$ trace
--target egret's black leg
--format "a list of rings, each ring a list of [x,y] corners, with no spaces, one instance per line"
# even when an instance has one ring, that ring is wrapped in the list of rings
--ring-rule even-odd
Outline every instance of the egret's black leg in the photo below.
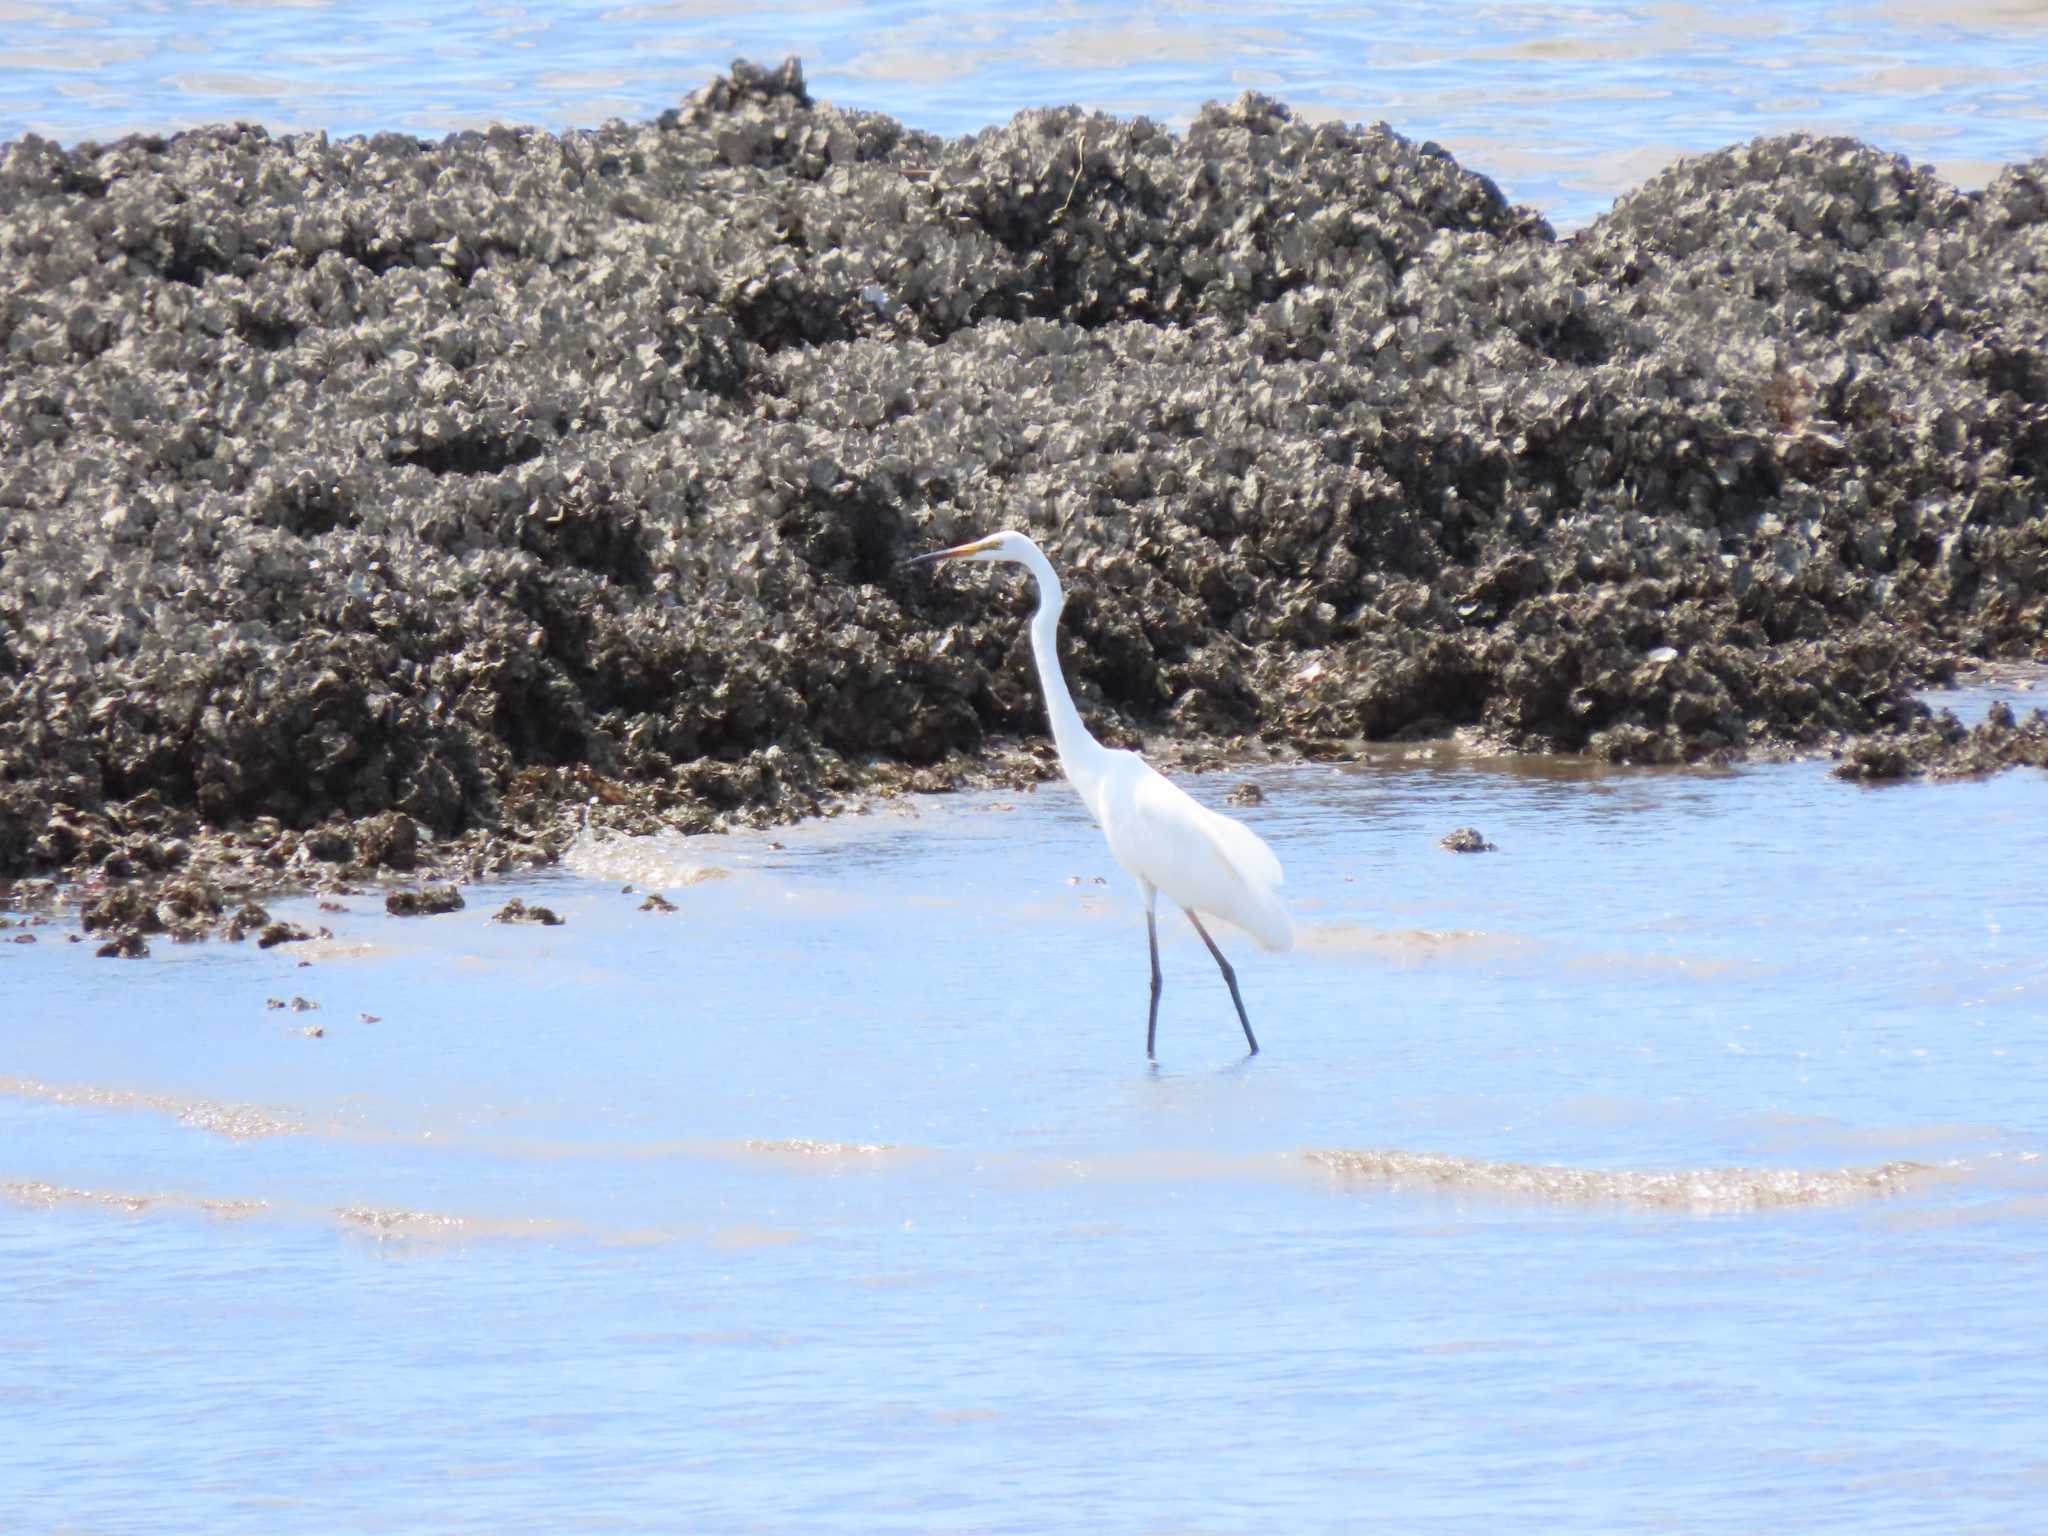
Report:
[[[1147,1051],[1148,1060],[1155,1059],[1155,1050],[1157,1015],[1162,986],[1156,931],[1156,918],[1153,909],[1148,905],[1147,913],[1148,937],[1150,948],[1151,970],[1150,1011],[1148,1022]]]
[[[1248,1042],[1250,1054],[1257,1054],[1259,1048],[1243,1004],[1233,969],[1195,913],[1189,910],[1188,916],[1218,964],[1227,985]]]

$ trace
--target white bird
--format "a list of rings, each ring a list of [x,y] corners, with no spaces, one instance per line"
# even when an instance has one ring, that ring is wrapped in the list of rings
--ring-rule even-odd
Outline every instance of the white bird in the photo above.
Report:
[[[1040,599],[1030,627],[1033,653],[1062,770],[1104,834],[1113,857],[1138,882],[1144,899],[1151,956],[1151,994],[1147,1036],[1147,1058],[1154,1058],[1161,983],[1155,911],[1160,892],[1183,908],[1217,962],[1228,987],[1252,1055],[1259,1051],[1233,970],[1202,921],[1203,914],[1222,919],[1249,933],[1265,950],[1284,951],[1293,945],[1292,923],[1276,892],[1284,877],[1279,859],[1256,834],[1239,822],[1201,806],[1132,751],[1104,748],[1083,725],[1063,676],[1055,643],[1065,595],[1053,567],[1037,546],[1021,532],[1003,531],[979,540],[915,558],[910,565],[957,559],[1023,565],[1036,579]]]

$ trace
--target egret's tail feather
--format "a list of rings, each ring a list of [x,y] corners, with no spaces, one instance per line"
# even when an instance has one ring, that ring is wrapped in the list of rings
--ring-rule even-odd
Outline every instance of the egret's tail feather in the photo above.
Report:
[[[1236,922],[1265,950],[1271,952],[1285,952],[1294,948],[1295,936],[1292,920],[1275,893],[1268,891],[1264,902],[1254,911],[1243,914]]]
[[[1283,911],[1278,922],[1269,932],[1254,935],[1262,948],[1270,952],[1287,952],[1293,948],[1295,936],[1292,923]]]

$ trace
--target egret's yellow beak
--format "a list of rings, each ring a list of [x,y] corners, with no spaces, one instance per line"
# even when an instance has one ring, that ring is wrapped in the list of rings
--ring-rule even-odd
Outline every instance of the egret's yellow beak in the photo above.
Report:
[[[906,566],[937,563],[950,559],[972,555],[995,545],[998,541],[993,536],[965,544],[915,557],[903,562]]]

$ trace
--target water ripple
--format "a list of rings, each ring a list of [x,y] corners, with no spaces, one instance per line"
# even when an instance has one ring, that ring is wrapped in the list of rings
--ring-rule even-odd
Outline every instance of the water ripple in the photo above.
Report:
[[[1910,1193],[1954,1172],[1903,1159],[1875,1165],[1816,1170],[1725,1167],[1661,1171],[1638,1171],[1488,1161],[1443,1154],[1394,1150],[1318,1150],[1304,1154],[1309,1162],[1328,1170],[1340,1183],[1502,1200],[1578,1206],[1623,1206],[1691,1212],[1749,1211],[1833,1205]]]

